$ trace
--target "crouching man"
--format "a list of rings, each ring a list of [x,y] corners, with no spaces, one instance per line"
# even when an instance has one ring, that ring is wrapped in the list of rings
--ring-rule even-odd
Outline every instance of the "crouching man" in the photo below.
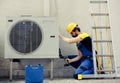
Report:
[[[74,78],[77,79],[78,79],[78,74],[84,75],[85,74],[93,74],[94,72],[93,62],[92,49],[92,44],[91,37],[89,36],[90,35],[84,32],[82,33],[80,29],[76,23],[71,23],[66,27],[66,31],[72,36],[72,38],[68,38],[63,36],[64,35],[59,34],[59,38],[63,40],[64,42],[72,44],[72,43],[76,43],[76,45],[78,49],[78,55],[70,55],[66,57],[67,56],[62,56],[61,54],[61,58],[65,58],[68,63],[75,68],[76,68],[74,75]]]

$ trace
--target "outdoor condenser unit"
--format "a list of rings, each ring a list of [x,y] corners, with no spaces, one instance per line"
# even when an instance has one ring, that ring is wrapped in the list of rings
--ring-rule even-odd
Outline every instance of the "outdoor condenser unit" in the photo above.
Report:
[[[5,30],[5,58],[13,59],[14,58],[22,59],[23,58],[31,58],[58,58],[59,48],[58,28],[57,18],[55,17],[7,17],[7,26]]]

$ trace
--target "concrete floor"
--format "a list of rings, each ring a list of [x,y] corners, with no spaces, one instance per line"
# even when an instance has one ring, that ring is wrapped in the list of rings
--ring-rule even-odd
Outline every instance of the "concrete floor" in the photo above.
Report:
[[[45,79],[43,83],[65,83],[63,82],[68,83],[120,83],[120,79],[89,79],[81,80],[77,80],[70,78],[67,79],[67,78],[63,79],[55,79],[53,80]],[[25,81],[23,80],[14,80],[10,82],[9,80],[4,80],[6,79],[2,80],[1,79],[0,83],[25,83]]]

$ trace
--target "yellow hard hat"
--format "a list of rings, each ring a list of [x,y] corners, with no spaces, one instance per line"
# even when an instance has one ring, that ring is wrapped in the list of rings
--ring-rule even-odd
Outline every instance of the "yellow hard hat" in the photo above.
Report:
[[[67,25],[66,30],[68,33],[71,33],[76,26],[78,24],[74,23],[71,23]]]

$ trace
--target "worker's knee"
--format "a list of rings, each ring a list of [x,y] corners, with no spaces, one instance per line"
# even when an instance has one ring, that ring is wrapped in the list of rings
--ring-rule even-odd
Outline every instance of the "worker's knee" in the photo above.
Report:
[[[83,61],[80,66],[81,69],[85,70],[88,69],[86,70],[93,68],[93,63],[88,59],[87,59]]]
[[[92,70],[87,68],[88,67],[82,66],[81,66],[77,68],[75,72],[75,74],[88,74],[92,73]]]
[[[84,72],[85,71],[88,69],[84,66],[80,66],[80,70],[81,68]]]
[[[75,74],[81,74],[88,69],[83,66],[81,66],[77,68],[75,72]]]

